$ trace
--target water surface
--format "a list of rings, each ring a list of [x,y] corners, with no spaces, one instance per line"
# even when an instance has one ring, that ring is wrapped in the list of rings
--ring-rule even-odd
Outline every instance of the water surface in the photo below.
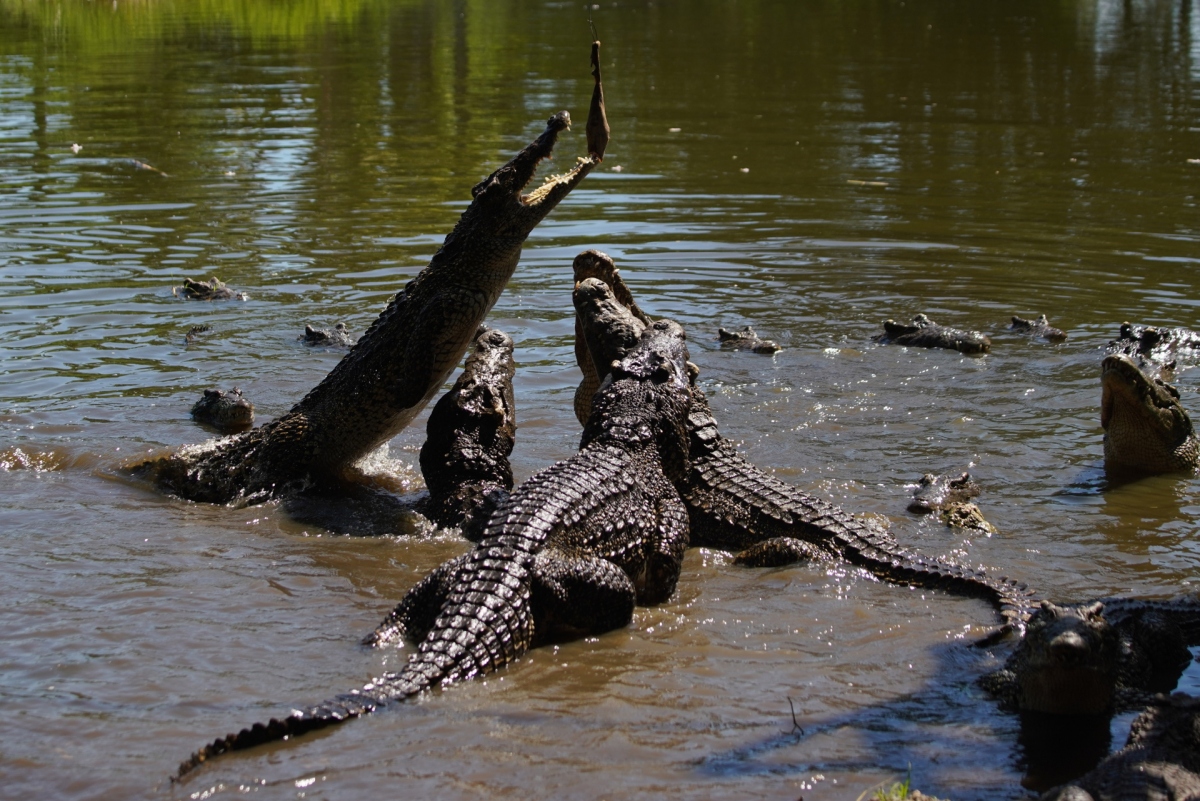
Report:
[[[348,689],[403,663],[405,651],[370,652],[356,644],[422,574],[465,547],[451,536],[346,538],[294,520],[274,505],[235,509],[178,502],[116,475],[134,456],[209,438],[187,415],[203,388],[240,386],[264,421],[289,409],[340,357],[297,342],[305,324],[365,329],[391,296],[425,265],[469,199],[469,190],[566,107],[581,121],[589,94],[586,12],[572,4],[520,2],[0,2],[0,437],[1,695],[10,723],[0,743],[0,780],[12,798],[264,797],[847,798],[908,772],[923,791],[959,799],[1014,798],[1024,771],[1016,718],[998,712],[972,681],[1006,655],[963,647],[995,617],[982,602],[881,584],[848,567],[737,568],[721,552],[690,551],[677,597],[613,634],[535,651],[503,673],[304,740],[223,759],[176,788],[165,777],[204,740]],[[1098,413],[1100,352],[1122,321],[1198,327],[1200,248],[1200,5],[1195,0],[1077,3],[742,2],[624,3],[596,7],[613,138],[605,163],[532,234],[515,277],[489,319],[516,339],[519,480],[575,449],[570,259],[588,246],[612,253],[645,310],[682,321],[722,428],[761,467],[858,513],[887,517],[904,543],[1019,578],[1065,601],[1125,592],[1161,597],[1196,591],[1200,486],[1193,476],[1164,476],[1106,489]],[[978,503],[999,534],[972,535],[906,514],[906,486],[926,471],[970,470],[985,489]],[[883,320],[917,314],[993,334],[993,353],[981,358],[873,344]],[[389,445],[397,484],[416,493],[424,417]],[[245,302],[190,303],[171,294],[183,277],[218,277],[250,296]],[[721,351],[715,329],[750,324],[785,347],[774,357]],[[1072,335],[1052,346],[1005,331],[1010,316],[1040,313]],[[1197,413],[1200,370],[1177,376],[1185,406]],[[581,126],[559,143],[559,169],[584,150]]]

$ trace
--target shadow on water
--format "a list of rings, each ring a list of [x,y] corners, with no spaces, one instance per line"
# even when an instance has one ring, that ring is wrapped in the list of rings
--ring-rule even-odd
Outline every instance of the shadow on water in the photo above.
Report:
[[[931,649],[937,669],[936,677],[914,692],[838,717],[812,721],[792,719],[792,728],[756,742],[699,759],[696,765],[701,773],[725,778],[760,774],[807,775],[824,772],[885,769],[911,777],[913,786],[929,792],[946,784],[939,774],[976,769],[970,788],[970,797],[1011,797],[1015,788],[1003,783],[988,784],[987,775],[1004,766],[1022,773],[1021,786],[1036,793],[1078,777],[1092,768],[1107,754],[1113,741],[1122,743],[1133,713],[1111,716],[1058,716],[1001,712],[992,698],[975,684],[979,676],[998,665],[997,656],[958,641],[941,644]],[[858,735],[869,758],[853,761],[805,759],[805,751],[820,747],[820,741],[848,733]],[[969,748],[970,742],[984,738],[994,741],[988,749]],[[955,798],[963,797],[961,791],[947,790]],[[997,753],[994,743],[1008,743]]]

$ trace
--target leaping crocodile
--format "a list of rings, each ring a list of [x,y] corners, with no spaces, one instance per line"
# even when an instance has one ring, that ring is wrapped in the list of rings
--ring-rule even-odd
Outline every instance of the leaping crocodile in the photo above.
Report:
[[[549,118],[544,132],[510,161],[472,188],[473,200],[430,263],[398,293],[358,342],[322,381],[282,417],[236,437],[202,445],[184,447],[169,456],[145,461],[132,469],[166,491],[186,499],[218,503],[261,501],[313,481],[341,479],[347,468],[384,443],[406,426],[435,394],[459,361],[517,266],[523,242],[531,231],[598,163],[598,156],[583,157],[568,173],[551,178],[531,193],[522,194],[541,160],[550,157],[558,135],[570,126],[570,115],[565,110]]]
[[[778,480],[751,464],[720,433],[703,390],[693,382],[691,410],[688,417],[690,470],[681,491],[689,512],[692,544],[737,552],[738,563],[759,566],[788,564],[803,559],[843,559],[889,582],[937,588],[950,592],[989,599],[998,608],[1007,628],[1021,628],[1034,607],[1033,593],[1025,585],[905,550],[884,528],[864,522],[831,503],[806,494],[796,487]],[[606,328],[607,340],[588,336],[582,357],[576,350],[585,384],[594,382],[636,339],[646,324],[618,299],[629,293],[609,257],[592,252],[585,264],[589,274],[601,274],[601,280],[622,287],[620,295],[611,290],[596,302],[613,322]],[[582,267],[577,259],[575,269],[578,280]],[[577,415],[588,410],[577,406]]]
[[[384,674],[358,691],[213,741],[180,765],[179,777],[215,756],[327,727],[445,684],[481,677],[517,660],[535,643],[557,631],[598,633],[629,624],[636,601],[648,604],[663,602],[673,593],[688,540],[687,512],[672,482],[681,481],[687,470],[685,421],[690,402],[688,355],[681,326],[664,320],[647,329],[597,393],[578,454],[541,472],[517,489],[490,518],[482,539],[472,551],[437,568],[414,587],[367,641],[376,645],[404,636],[420,642],[402,671]]]

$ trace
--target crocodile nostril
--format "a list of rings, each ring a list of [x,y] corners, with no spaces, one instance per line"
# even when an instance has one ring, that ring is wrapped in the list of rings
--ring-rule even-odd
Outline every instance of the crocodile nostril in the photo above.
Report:
[[[1087,654],[1087,646],[1084,638],[1075,632],[1066,632],[1054,638],[1049,645],[1050,652],[1057,661],[1068,662],[1078,662]]]

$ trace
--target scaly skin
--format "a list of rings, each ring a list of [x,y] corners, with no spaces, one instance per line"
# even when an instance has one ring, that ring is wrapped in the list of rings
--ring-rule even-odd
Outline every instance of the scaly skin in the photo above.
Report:
[[[1125,747],[1106,758],[1093,770],[1069,784],[1051,790],[1041,796],[1042,801],[1179,801],[1200,799],[1200,699],[1180,693],[1167,697],[1157,698],[1132,724]]]
[[[187,499],[217,503],[261,501],[314,481],[340,479],[348,467],[393,437],[419,413],[453,371],[513,273],[528,233],[595,167],[595,158],[584,158],[568,173],[551,179],[528,195],[521,195],[541,160],[550,156],[559,133],[570,125],[570,116],[564,111],[550,118],[545,131],[513,159],[474,187],[472,202],[429,265],[409,282],[333,370],[284,416],[246,434],[212,444],[183,448],[171,456],[146,462],[132,469],[168,492]]]
[[[1117,354],[1105,357],[1102,364],[1101,424],[1105,431],[1104,446],[1106,470],[1119,474],[1149,474],[1195,470],[1200,460],[1200,445],[1188,415],[1180,403],[1178,391],[1171,385],[1145,374],[1129,356]]]
[[[995,527],[988,523],[977,506],[969,500],[979,494],[980,488],[971,478],[969,474],[965,472],[957,476],[926,474],[914,485],[913,499],[908,506],[908,511],[918,514],[935,514],[949,526],[972,529],[985,533],[995,533]]]
[[[1047,316],[1043,314],[1034,320],[1029,320],[1013,315],[1011,321],[1010,330],[1028,334],[1034,337],[1039,337],[1055,343],[1062,342],[1068,338],[1068,334],[1062,330],[1049,325]]]
[[[953,593],[986,598],[996,604],[1007,626],[1020,628],[1032,610],[1032,594],[1024,585],[907,551],[884,530],[856,518],[831,503],[813,497],[769,475],[744,459],[720,434],[702,389],[692,384],[692,406],[688,418],[690,472],[680,490],[689,511],[692,544],[740,552],[736,561],[753,566],[771,566],[818,558],[839,558],[866,569],[881,579],[898,583],[937,588]],[[593,316],[612,320],[602,331],[606,336],[586,336],[580,367],[586,378],[590,371],[602,375],[613,360],[621,358],[635,341],[643,325],[603,283],[591,285]]]
[[[692,467],[687,490],[683,494],[691,516],[693,544],[741,551],[739,562],[758,565],[757,552],[769,553],[772,565],[782,563],[779,553],[793,547],[801,560],[815,546],[888,582],[941,589],[948,592],[987,599],[997,607],[1006,626],[1020,629],[1030,612],[1033,594],[1025,585],[903,549],[887,531],[859,519],[831,503],[806,494],[794,486],[775,479],[744,459],[720,434],[702,391],[694,386],[692,409],[689,416],[689,455]]]
[[[1188,647],[1200,644],[1200,600],[1156,601],[1116,598],[1093,603],[1061,606],[1046,601],[1030,619],[1022,639],[1002,668],[982,678],[979,683],[1007,709],[1060,715],[1097,715],[1144,706],[1153,693],[1171,691],[1191,658]]]
[[[512,381],[515,369],[512,339],[504,332],[481,327],[474,348],[453,388],[437,401],[427,422],[427,438],[420,452],[421,469],[430,494],[416,509],[441,527],[460,527],[469,540],[477,542],[490,515],[509,494],[513,486],[512,470],[508,458],[513,450],[516,426]]]
[[[242,432],[252,426],[254,409],[253,404],[244,398],[240,389],[235,387],[228,392],[215,389],[208,389],[204,391],[202,398],[193,405],[190,414],[198,422],[212,427],[224,433]]]
[[[877,342],[919,347],[951,349],[970,355],[989,353],[991,342],[987,336],[977,331],[967,331],[939,325],[923,314],[916,314],[912,324],[902,324],[889,319],[884,324],[885,333],[874,338]]]
[[[687,472],[685,418],[690,401],[686,344],[681,326],[665,321],[655,324],[620,363],[598,393],[579,453],[529,479],[491,516],[481,541],[470,553],[444,564],[415,587],[367,641],[377,645],[404,636],[419,640],[416,652],[401,672],[385,674],[356,692],[214,741],[180,765],[179,777],[215,756],[336,724],[444,684],[481,677],[516,660],[538,641],[558,631],[598,633],[629,624],[635,603],[661,603],[673,593],[687,543],[687,512],[673,484]]]

